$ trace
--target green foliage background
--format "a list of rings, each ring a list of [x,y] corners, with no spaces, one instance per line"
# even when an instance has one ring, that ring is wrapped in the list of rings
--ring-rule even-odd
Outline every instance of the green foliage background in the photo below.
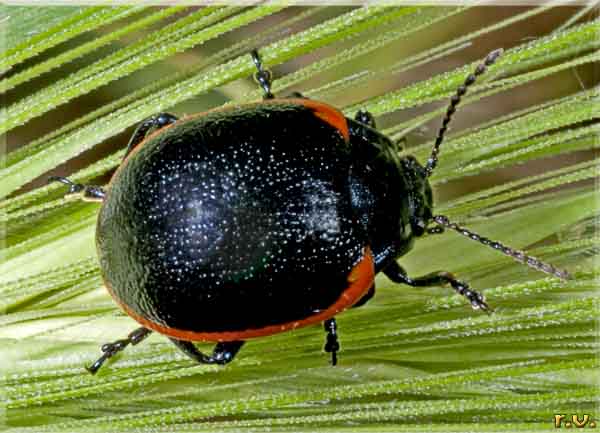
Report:
[[[427,157],[434,129],[418,134],[424,124],[436,129],[445,101],[486,52],[478,48],[470,63],[454,68],[445,63],[446,73],[428,73],[430,66],[479,43],[482,37],[506,39],[505,30],[548,18],[552,8],[516,8],[480,25],[469,20],[478,16],[477,7],[0,7],[4,51],[0,57],[0,88],[4,94],[1,128],[8,148],[0,161],[0,219],[2,223],[2,261],[0,265],[0,383],[4,431],[107,432],[152,431],[553,431],[553,414],[587,413],[597,417],[597,170],[598,90],[596,77],[583,89],[560,89],[561,95],[502,112],[492,109],[490,118],[460,123],[461,113],[487,112],[498,96],[529,94],[557,95],[551,85],[577,71],[588,74],[598,57],[600,21],[593,19],[592,7],[559,9],[565,19],[551,33],[527,40],[510,40],[504,55],[485,77],[472,87],[432,180],[437,192],[437,209],[492,239],[498,239],[571,271],[575,277],[564,284],[451,233],[423,238],[402,261],[412,276],[440,269],[452,270],[484,293],[496,310],[492,316],[472,310],[447,288],[418,289],[397,286],[378,276],[376,298],[365,307],[344,313],[338,319],[342,339],[341,365],[332,369],[322,351],[323,333],[319,326],[252,341],[234,363],[224,368],[192,365],[163,336],[154,335],[105,366],[97,376],[89,376],[82,368],[97,358],[100,344],[123,336],[136,326],[121,314],[102,287],[94,251],[94,226],[98,205],[64,200],[61,185],[44,185],[48,173],[68,174],[74,181],[103,183],[119,163],[131,126],[159,111],[198,112],[231,101],[241,102],[261,97],[251,80],[250,48],[260,47],[264,62],[276,70],[275,93],[290,93],[293,89],[342,107],[348,116],[363,107],[376,115],[385,133],[396,138],[407,137],[407,150],[422,161]],[[439,30],[455,27],[442,44]]]

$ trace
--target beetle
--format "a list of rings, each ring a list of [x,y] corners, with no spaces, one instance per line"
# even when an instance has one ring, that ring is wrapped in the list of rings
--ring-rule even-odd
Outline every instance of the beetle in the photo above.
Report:
[[[449,272],[437,272],[416,278],[409,277],[396,260],[411,250],[415,238],[451,229],[539,270],[566,280],[569,273],[462,227],[442,215],[434,215],[430,176],[438,163],[438,154],[450,120],[468,87],[501,55],[502,49],[491,52],[464,81],[451,100],[428,161],[423,166],[412,156],[398,157],[396,144],[377,130],[373,114],[361,110],[351,119],[332,106],[295,94],[287,98],[276,98],[271,91],[271,76],[255,49],[250,53],[256,68],[255,78],[264,93],[262,102],[220,108],[180,119],[169,113],[161,113],[141,122],[131,137],[124,158],[105,190],[99,186],[77,184],[62,176],[49,179],[69,185],[69,194],[101,203],[95,240],[104,284],[119,306],[142,326],[124,338],[102,346],[102,356],[86,369],[93,374],[109,359],[129,345],[136,345],[154,331],[167,336],[181,350],[198,363],[226,364],[232,361],[246,340],[322,322],[326,333],[325,349],[335,366],[340,347],[335,316],[348,308],[362,306],[375,294],[374,277],[381,271],[394,282],[419,287],[448,284],[476,309],[492,312],[482,295]],[[211,355],[199,351],[194,341],[216,342]]]

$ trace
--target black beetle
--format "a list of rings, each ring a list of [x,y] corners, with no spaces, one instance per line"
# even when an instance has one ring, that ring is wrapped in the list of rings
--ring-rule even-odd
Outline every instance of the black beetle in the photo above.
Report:
[[[335,366],[339,347],[334,316],[347,308],[361,306],[375,294],[374,276],[381,271],[394,282],[422,287],[448,283],[475,308],[490,311],[483,296],[447,272],[438,272],[411,279],[395,260],[410,251],[415,238],[451,228],[539,270],[566,280],[568,273],[449,222],[445,216],[433,214],[432,193],[428,178],[437,164],[439,148],[452,115],[468,87],[500,56],[501,50],[492,51],[457,90],[450,103],[431,154],[424,168],[412,157],[398,158],[395,144],[376,130],[373,115],[360,110],[353,120],[327,104],[302,97],[275,98],[271,92],[271,76],[255,50],[251,53],[258,72],[254,76],[264,91],[263,102],[213,110],[179,120],[165,112],[145,120],[133,133],[124,159],[106,189],[73,183],[66,178],[54,177],[84,199],[102,202],[96,233],[97,248],[105,286],[124,311],[143,326],[125,338],[102,346],[103,355],[87,369],[94,374],[105,360],[156,331],[169,337],[181,350],[199,363],[230,363],[245,340],[322,322],[327,334],[325,348]],[[212,341],[217,343],[211,356],[201,353],[192,341]]]

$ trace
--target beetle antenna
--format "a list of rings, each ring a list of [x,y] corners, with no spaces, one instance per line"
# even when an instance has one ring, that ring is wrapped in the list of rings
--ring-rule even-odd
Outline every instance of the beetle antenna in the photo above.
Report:
[[[106,193],[101,187],[90,185],[86,185],[75,183],[68,178],[57,176],[52,176],[48,178],[48,183],[59,182],[69,186],[69,188],[66,197],[76,197],[85,201],[96,202],[101,202],[104,200]]]
[[[550,275],[553,275],[561,279],[566,280],[571,277],[567,271],[559,269],[549,264],[545,263],[534,257],[527,255],[523,252],[506,246],[499,242],[490,240],[452,222],[445,215],[437,215],[432,218],[438,225],[452,229],[463,235],[484,245],[489,246],[518,261],[530,267]]]
[[[437,136],[430,156],[425,167],[425,171],[426,177],[429,177],[436,166],[438,161],[438,156],[440,147],[444,139],[447,127],[452,118],[457,106],[460,102],[462,97],[466,94],[468,87],[475,83],[477,77],[481,75],[500,57],[503,52],[502,47],[489,53],[483,61],[476,68],[473,73],[469,74],[462,85],[457,88],[455,95],[453,95],[451,99]]]

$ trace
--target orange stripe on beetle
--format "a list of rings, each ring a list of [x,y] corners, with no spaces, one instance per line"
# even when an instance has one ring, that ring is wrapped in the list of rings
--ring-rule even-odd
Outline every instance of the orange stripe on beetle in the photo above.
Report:
[[[349,285],[342,293],[335,303],[328,308],[306,318],[281,324],[271,325],[261,328],[238,331],[218,332],[201,332],[177,329],[155,323],[139,315],[117,297],[110,285],[105,280],[105,285],[108,291],[125,313],[131,317],[143,326],[159,333],[179,340],[190,341],[221,342],[236,341],[271,335],[298,328],[322,322],[349,308],[360,300],[368,291],[373,284],[375,276],[374,261],[370,248],[366,247],[363,253],[363,257],[352,269],[347,279]]]
[[[346,118],[342,112],[327,104],[309,99],[297,98],[299,99],[289,99],[289,100],[304,106],[313,110],[315,115],[339,131],[347,143],[350,139],[350,136],[348,124]]]

